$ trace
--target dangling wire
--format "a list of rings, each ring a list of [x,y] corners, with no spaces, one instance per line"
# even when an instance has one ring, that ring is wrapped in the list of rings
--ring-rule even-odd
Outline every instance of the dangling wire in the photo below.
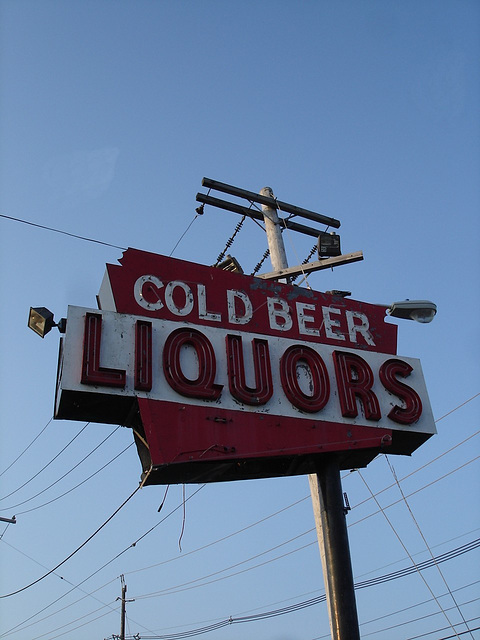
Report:
[[[244,222],[246,218],[246,215],[243,215],[240,221],[236,226],[234,231],[231,237],[227,241],[224,250],[218,255],[217,260],[214,266],[217,267],[218,265],[223,259],[227,251],[233,243],[237,234],[239,233],[243,226]]]
[[[186,516],[186,486],[187,485],[183,484],[183,511],[182,526],[180,535],[178,543],[180,552],[182,552],[182,548],[181,544],[184,533],[185,528]]]

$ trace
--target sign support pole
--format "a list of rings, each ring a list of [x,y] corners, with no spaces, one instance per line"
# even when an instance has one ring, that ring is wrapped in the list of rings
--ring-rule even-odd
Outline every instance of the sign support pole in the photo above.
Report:
[[[333,454],[329,454],[319,466],[317,473],[309,475],[309,480],[325,584],[332,640],[360,640],[351,561],[338,458]],[[268,242],[273,270],[278,271],[288,268],[287,260],[277,210],[262,204]],[[265,187],[259,194],[273,197],[272,189]]]

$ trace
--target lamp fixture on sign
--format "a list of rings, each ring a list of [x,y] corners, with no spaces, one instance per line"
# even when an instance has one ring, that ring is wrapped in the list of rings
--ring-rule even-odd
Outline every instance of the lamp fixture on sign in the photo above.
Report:
[[[57,327],[61,333],[65,333],[66,329],[66,319],[62,318],[57,324],[54,320],[54,315],[51,311],[44,307],[35,308],[31,307],[29,312],[28,327],[34,331],[38,335],[43,338],[53,327]]]
[[[393,317],[414,320],[421,323],[428,323],[432,321],[437,311],[437,307],[433,302],[426,300],[406,300],[404,301],[394,302],[387,310],[387,314]]]

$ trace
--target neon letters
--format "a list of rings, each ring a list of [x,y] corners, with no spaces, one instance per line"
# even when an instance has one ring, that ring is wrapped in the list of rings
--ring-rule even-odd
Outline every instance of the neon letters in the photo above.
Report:
[[[389,409],[388,418],[397,424],[409,426],[418,421],[422,413],[422,402],[417,392],[402,381],[413,372],[411,365],[403,360],[386,356],[376,372],[358,352],[334,349],[329,351],[328,357],[332,359],[334,375],[329,374],[325,356],[320,354],[315,345],[293,344],[283,349],[280,357],[272,358],[268,338],[255,336],[251,341],[231,332],[226,333],[223,353],[218,352],[205,333],[193,327],[183,326],[170,331],[163,341],[161,353],[154,353],[152,334],[152,321],[136,318],[134,328],[133,371],[133,387],[136,392],[151,392],[155,376],[161,370],[169,387],[180,396],[206,401],[219,401],[223,393],[229,393],[237,403],[253,407],[262,407],[268,404],[274,394],[274,377],[271,370],[277,366],[282,393],[295,409],[310,415],[319,414],[329,401],[338,402],[343,418],[355,418],[362,412],[366,420],[374,423],[382,419],[378,395],[380,391],[374,389],[375,378],[379,380],[384,390],[399,400]],[[85,316],[81,379],[81,384],[124,389],[127,382],[128,369],[101,366],[102,338],[102,313],[87,312]],[[182,352],[186,349],[194,350],[197,371],[186,370],[182,358]],[[226,360],[226,385],[216,382],[217,364]],[[245,355],[250,350],[248,355],[253,364],[253,385],[247,383]],[[302,370],[308,383],[301,382]]]

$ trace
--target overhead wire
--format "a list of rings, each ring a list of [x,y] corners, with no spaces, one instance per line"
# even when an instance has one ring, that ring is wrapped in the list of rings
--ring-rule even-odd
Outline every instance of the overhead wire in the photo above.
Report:
[[[102,607],[85,615],[91,615],[97,611],[106,607],[109,607],[112,611],[116,610],[116,607],[113,607],[109,604],[103,602],[92,594],[76,586],[70,581],[66,578],[55,572],[54,575],[64,582],[84,593],[86,597],[90,596],[102,605]],[[29,555],[23,552],[10,543],[6,543],[9,547],[13,549],[31,561],[45,569],[47,569],[47,567]],[[9,634],[16,631],[9,630]],[[41,621],[37,621],[36,624]],[[53,633],[56,629],[52,631]]]
[[[307,495],[293,503],[269,515],[264,518],[241,529],[201,547],[176,557],[168,559],[162,562],[128,572],[128,575],[142,571],[148,570],[167,563],[182,559],[228,539],[241,533],[287,510],[308,499],[311,496]],[[407,477],[409,477],[427,466],[428,465],[424,465],[414,472],[402,478],[402,482]],[[350,524],[351,527],[363,521],[363,519]],[[449,454],[455,447],[453,447],[441,455]],[[401,501],[398,501],[384,507],[389,508]],[[370,517],[381,512],[378,511],[366,517]],[[358,503],[354,508],[359,506],[364,503]],[[313,528],[308,531],[314,531],[314,528]],[[468,438],[462,442],[466,442],[469,438]],[[385,490],[381,490],[377,495]],[[149,530],[146,535],[152,530]],[[441,457],[439,455],[437,459]],[[463,468],[463,464],[460,468]],[[443,479],[446,476],[442,476]],[[414,492],[415,494],[418,490]]]
[[[71,493],[91,479],[111,464],[128,450],[135,445],[133,442],[124,448],[124,449],[94,472],[73,487],[56,497],[46,502],[26,510],[17,513],[18,516],[37,510],[46,506],[62,498]]]
[[[156,525],[150,529],[144,534],[134,543],[130,546],[135,546],[137,542],[138,542],[146,536],[157,527],[160,523],[156,523],[158,524]],[[78,550],[74,552],[66,559],[68,559],[81,548],[81,546]],[[55,566],[54,570],[63,564],[66,560],[56,567]],[[465,402],[461,405],[459,405],[458,409],[461,406],[464,406]],[[31,585],[28,586],[33,586],[33,584],[37,584],[35,583],[39,581],[36,581]],[[426,486],[429,486],[434,483],[428,483],[430,484]],[[357,523],[361,521],[358,521],[355,523],[352,524],[359,524]],[[461,467],[459,468],[464,468],[462,467],[466,465],[461,465]],[[3,597],[7,597],[5,596],[0,596],[0,598]],[[416,491],[412,493],[416,493],[418,491]],[[9,595],[13,595],[13,593],[11,594],[7,594]],[[445,475],[449,475],[451,474],[447,474]],[[444,477],[446,476],[442,476],[442,478]],[[452,472],[451,472],[449,473],[454,473]],[[391,505],[390,505],[388,506],[393,506]],[[372,514],[370,515],[375,515],[373,514]],[[366,517],[371,517],[369,516],[368,516]],[[196,493],[199,491],[195,492]],[[102,527],[104,526],[103,524]],[[87,426],[86,424],[85,426]],[[471,460],[470,462],[472,462]],[[205,486],[204,484],[203,486]],[[203,488],[202,486],[201,488]],[[195,495],[194,493],[193,495]],[[412,495],[411,493],[410,495]],[[193,497],[192,495],[191,497]],[[386,508],[388,508],[387,506]],[[106,524],[105,522],[104,524]],[[84,546],[83,544],[82,546]],[[44,577],[46,577],[45,575]],[[43,579],[42,577],[41,579]],[[137,489],[138,491],[138,488]]]
[[[212,577],[229,570],[247,563],[283,546],[307,534],[314,532],[314,528],[274,547],[240,562],[215,572],[173,587],[146,594],[137,595],[135,600],[149,599],[174,594],[201,587],[239,575],[277,561],[317,544],[316,540],[266,561],[213,580],[206,580]],[[412,565],[408,567],[377,577],[355,583],[355,589],[361,589],[387,582],[416,573],[419,567],[423,570],[455,558],[480,548],[480,538],[476,539],[449,552],[442,554],[437,557],[417,563],[409,556]],[[194,584],[202,581],[202,584]]]
[[[451,412],[447,413],[449,414],[444,414],[446,415],[441,417],[443,418],[439,418],[439,420],[442,419],[448,415],[450,415]],[[470,401],[468,400],[466,402],[459,406],[462,406],[468,402]],[[473,398],[469,399],[471,400],[476,397],[478,396],[473,396]],[[453,409],[452,412],[456,410],[457,409]],[[479,395],[478,393],[477,395]]]
[[[6,215],[0,213],[0,217],[6,219],[50,231],[54,232],[78,239],[89,242],[111,247],[119,249],[125,251],[127,248],[113,244],[95,239],[90,238],[55,228],[43,225],[22,219]]]
[[[394,611],[390,611],[380,616],[360,622],[360,627],[362,628],[368,625],[385,619],[386,618],[390,619],[394,616],[423,606],[431,603],[432,599],[431,598],[413,604]],[[455,591],[459,592],[472,586],[479,584],[480,580],[478,580],[472,583],[456,588]],[[362,637],[366,637],[385,631],[382,629],[371,632],[366,632],[362,631]],[[317,637],[311,640],[323,640],[326,638],[330,638],[330,633]],[[462,604],[464,606],[473,602],[478,601],[479,597]],[[441,614],[437,611],[429,615],[430,618]],[[409,621],[402,623],[402,625],[408,624],[412,621],[410,619]],[[440,597],[442,597],[448,594],[441,594]]]
[[[42,576],[26,585],[16,590],[6,594],[0,595],[0,599],[7,598],[22,592],[37,584],[56,571],[59,567],[63,565],[75,555],[93,539],[117,514],[135,495],[143,486],[151,473],[151,469],[146,473],[142,482],[102,524],[81,544],[65,558],[59,563]]]
[[[11,523],[9,522],[8,522],[5,527],[3,531],[0,536],[0,542],[3,538],[3,537]]]
[[[0,473],[0,477],[2,476],[23,456],[36,441],[44,432],[51,423],[53,419],[53,416],[33,439],[13,461]]]
[[[137,542],[139,541],[159,525],[156,525],[140,537],[131,545],[118,554],[112,559],[106,563],[83,581],[79,584],[82,584],[92,577],[94,575],[104,568],[120,556],[131,547],[136,546]],[[62,595],[61,597],[49,605],[50,606],[51,606],[57,602],[59,602],[57,601],[63,597]],[[30,618],[35,617],[35,616],[40,614],[40,613],[45,610],[45,608],[40,612],[39,612]],[[174,511],[179,509],[182,505],[178,505]],[[163,520],[165,520],[172,512],[166,516]],[[308,498],[308,496],[307,496],[300,501],[302,501]],[[369,581],[364,581],[365,584],[368,584]],[[205,546],[210,546],[215,543],[215,542],[208,545]],[[315,545],[315,542],[312,542],[311,545]],[[196,493],[199,493],[197,492],[201,489],[198,489]],[[73,589],[68,592],[69,594]],[[206,485],[202,485],[204,486],[199,488],[202,488]],[[282,511],[286,509],[286,508],[282,510],[280,511]],[[247,527],[245,528],[249,528],[251,527]],[[232,536],[228,536],[226,537],[230,537]],[[189,497],[193,497],[193,494],[192,496]],[[194,552],[189,552],[192,553]],[[132,573],[134,572],[129,572]],[[66,595],[68,594],[63,594]],[[24,623],[19,623],[22,624]]]
[[[359,475],[378,507],[381,511],[392,531],[413,564],[414,564],[419,576],[434,599],[454,633],[455,631],[453,624],[439,600],[436,596],[432,588],[426,579],[421,570],[415,562],[406,545],[403,541],[391,520],[388,517],[360,471],[357,471]]]
[[[223,627],[228,625],[256,621],[275,617],[303,609],[326,601],[326,594],[318,596],[280,608],[246,616],[231,616],[228,618],[204,627],[182,632],[169,634],[157,634],[150,636],[141,635],[142,640],[177,640],[203,634]],[[380,576],[376,579],[360,583],[355,583],[355,590],[362,589],[382,584],[386,581],[397,579],[409,574],[403,570],[384,576]],[[441,557],[437,558],[437,562],[444,562],[467,552],[462,546],[456,550],[452,550],[449,554],[445,554]],[[471,543],[473,547],[468,550],[480,547],[480,538]],[[432,566],[432,561],[428,560],[422,563],[422,568],[428,566]],[[409,568],[413,574],[416,572],[416,565]]]
[[[197,213],[187,227],[173,248],[168,257],[172,257],[173,254],[184,237],[190,229],[193,224],[199,216],[200,214]]]
[[[437,632],[448,630],[448,626],[443,628],[439,629],[429,632],[407,638],[404,640],[418,640],[419,638],[423,638],[434,633],[439,633]],[[468,630],[464,631],[440,638],[437,640],[451,640],[452,638],[459,637],[471,632]],[[471,629],[471,631],[475,631],[480,630],[480,626]],[[477,616],[468,622],[472,622],[479,619]]]
[[[76,464],[72,467],[60,477],[52,483],[40,491],[36,494],[25,500],[10,507],[3,507],[4,510],[10,510],[27,503],[30,502],[47,491],[54,486],[60,482],[65,478],[77,468],[94,453],[111,437],[122,427],[117,426],[117,428],[109,434],[97,445],[85,456]]]
[[[463,402],[462,403],[446,413],[439,418],[435,420],[435,424],[439,422],[453,413],[464,406],[472,401],[476,398],[480,396],[480,392],[478,392],[468,399]]]
[[[431,557],[434,558],[432,551],[420,526],[415,516],[409,503],[406,498],[393,466],[390,461],[387,455],[384,456],[386,460],[400,492],[403,500],[414,523]],[[466,624],[463,614],[459,607],[453,594],[440,567],[436,563],[436,567],[442,580],[450,595],[464,623]],[[471,639],[473,640],[473,634]]]
[[[362,638],[365,638],[376,635],[380,633],[384,634],[386,632],[430,618],[437,616],[440,612],[434,612],[417,618],[409,619],[387,627],[373,631],[367,632],[362,631]],[[324,635],[316,637],[314,640],[323,640],[331,637],[329,633]],[[464,605],[470,604],[479,600],[478,598],[462,604]],[[359,624],[360,628],[362,628],[371,621]],[[440,630],[429,632],[424,635],[430,635],[439,631]],[[396,611],[389,615],[394,615],[399,612]],[[382,616],[380,619],[391,616]],[[469,633],[469,631],[465,631],[464,633]],[[449,636],[452,638],[456,636]],[[472,623],[472,620],[468,621]],[[457,623],[457,625],[463,623]],[[462,635],[462,632],[458,634]],[[407,607],[408,609],[412,607]]]
[[[411,472],[402,478],[401,477],[400,483],[428,467],[430,465],[437,461],[441,458],[467,442],[474,437],[478,436],[480,433],[480,429],[466,438],[462,441],[456,444],[446,451],[442,453],[433,459],[429,461],[417,469]],[[394,487],[396,483],[393,483],[375,493],[377,496],[386,491]],[[359,505],[364,503],[372,498],[368,498],[362,502],[358,503]],[[472,462],[477,459],[476,457]]]
[[[182,556],[177,556],[149,566],[127,572],[125,575],[130,575],[147,570],[181,559],[183,559],[189,556],[204,550],[226,540],[227,540],[256,526],[263,523],[268,520],[305,501],[311,497],[308,495],[267,516],[236,531],[212,542],[206,544],[196,549],[182,554]]]
[[[392,611],[382,616],[360,623],[360,627],[362,627],[385,618],[390,618],[395,615],[430,603],[433,599],[429,599],[414,604],[396,611]],[[180,625],[163,629],[164,632],[174,628],[178,629],[182,627],[186,627],[195,625],[218,624],[220,620],[216,619],[211,620],[206,620],[198,622]],[[303,601],[301,603],[310,603],[318,598],[322,602],[326,600],[325,594]],[[480,581],[477,581],[458,588],[454,591],[460,591],[476,584]],[[329,632],[328,634],[316,637],[312,640],[321,640],[332,637]],[[382,630],[372,632],[362,633],[362,637],[382,632]],[[250,611],[238,612],[234,617],[239,617],[252,612]],[[478,601],[480,598],[476,598],[462,604],[462,606]],[[401,623],[400,626],[411,623],[411,620]],[[429,616],[440,615],[437,611]],[[281,603],[273,603],[267,606],[274,606]],[[252,610],[254,611],[258,611],[262,607]],[[317,602],[313,602],[313,604],[317,604]],[[447,594],[442,594],[441,597]],[[161,636],[163,639],[164,635]]]
[[[73,236],[75,237],[79,237],[81,239],[92,241],[94,241],[87,238],[84,238],[80,236]],[[42,227],[42,228],[46,228],[50,230],[57,231],[61,233],[63,233],[58,230],[52,229],[50,229],[46,227]],[[450,414],[450,412],[444,416],[442,416],[442,418],[437,419],[439,420],[443,419],[445,417]],[[4,473],[9,467],[1,473]],[[25,222],[27,221],[23,221],[19,220],[21,222]],[[33,225],[36,226],[42,226],[40,225]],[[68,235],[74,235],[72,234],[65,234]],[[99,243],[102,244],[108,244],[106,243]],[[476,397],[478,396],[474,396],[472,399]],[[111,246],[116,246],[114,245],[108,245]],[[122,248],[120,247],[115,247],[118,248]],[[45,426],[44,430],[46,428]],[[4,496],[7,497],[9,496]],[[3,217],[5,217],[4,215]],[[29,224],[28,222],[27,224]],[[479,395],[478,393],[477,395]],[[467,400],[466,402],[468,402]],[[463,406],[462,404],[461,406]],[[454,411],[453,409],[452,411]],[[9,495],[11,495],[10,493]],[[188,232],[188,229],[187,230]]]
[[[147,536],[183,506],[183,503],[180,503],[160,520],[157,524],[153,526],[143,534],[117,554],[88,576],[77,585],[40,610],[5,633],[0,634],[0,638],[1,638],[39,615],[68,595],[77,588],[89,580],[124,554],[131,549],[136,547],[138,543]],[[202,490],[207,485],[203,484],[193,494],[186,498],[186,501],[190,500]],[[145,482],[147,478],[144,478],[143,483],[134,492],[138,491]],[[49,617],[58,613],[56,612],[46,617]],[[107,585],[114,581],[110,580],[107,584]],[[69,558],[74,554],[70,554]],[[133,493],[130,497],[133,497]],[[82,601],[85,598],[81,598]]]
[[[365,633],[361,633],[363,638],[369,637],[375,635],[379,633],[383,633],[408,625],[432,618],[441,614],[438,612],[434,612],[398,623],[382,629]],[[480,599],[478,598],[470,601],[462,604],[462,606],[476,602]],[[467,625],[467,621],[459,623],[456,623],[455,627],[463,624]],[[455,609],[455,605],[446,609],[448,611]],[[465,633],[470,633],[468,627]]]
[[[112,611],[108,611],[93,619],[83,623],[74,628],[59,634],[55,636],[50,636],[49,640],[54,640],[67,634],[69,634],[73,631],[83,627],[109,615],[113,612]],[[35,640],[39,640],[51,632],[36,636]],[[63,625],[63,627],[60,627],[56,630],[59,630],[65,626],[69,625]]]
[[[36,478],[56,460],[83,432],[87,428],[90,423],[88,421],[83,427],[55,456],[34,475],[30,479],[25,482],[19,487],[13,491],[6,495],[0,498],[0,501],[5,499],[16,493],[22,489],[26,486]]]
[[[219,570],[181,584],[166,588],[156,592],[139,595],[135,598],[138,600],[151,598],[180,592],[185,590],[204,586],[208,584],[246,572],[287,556],[309,547],[313,543],[309,543],[268,561],[218,579],[208,581],[201,584],[194,584],[213,577],[266,555],[304,536],[314,532],[316,528],[312,528],[292,538],[266,550],[239,562]]]

